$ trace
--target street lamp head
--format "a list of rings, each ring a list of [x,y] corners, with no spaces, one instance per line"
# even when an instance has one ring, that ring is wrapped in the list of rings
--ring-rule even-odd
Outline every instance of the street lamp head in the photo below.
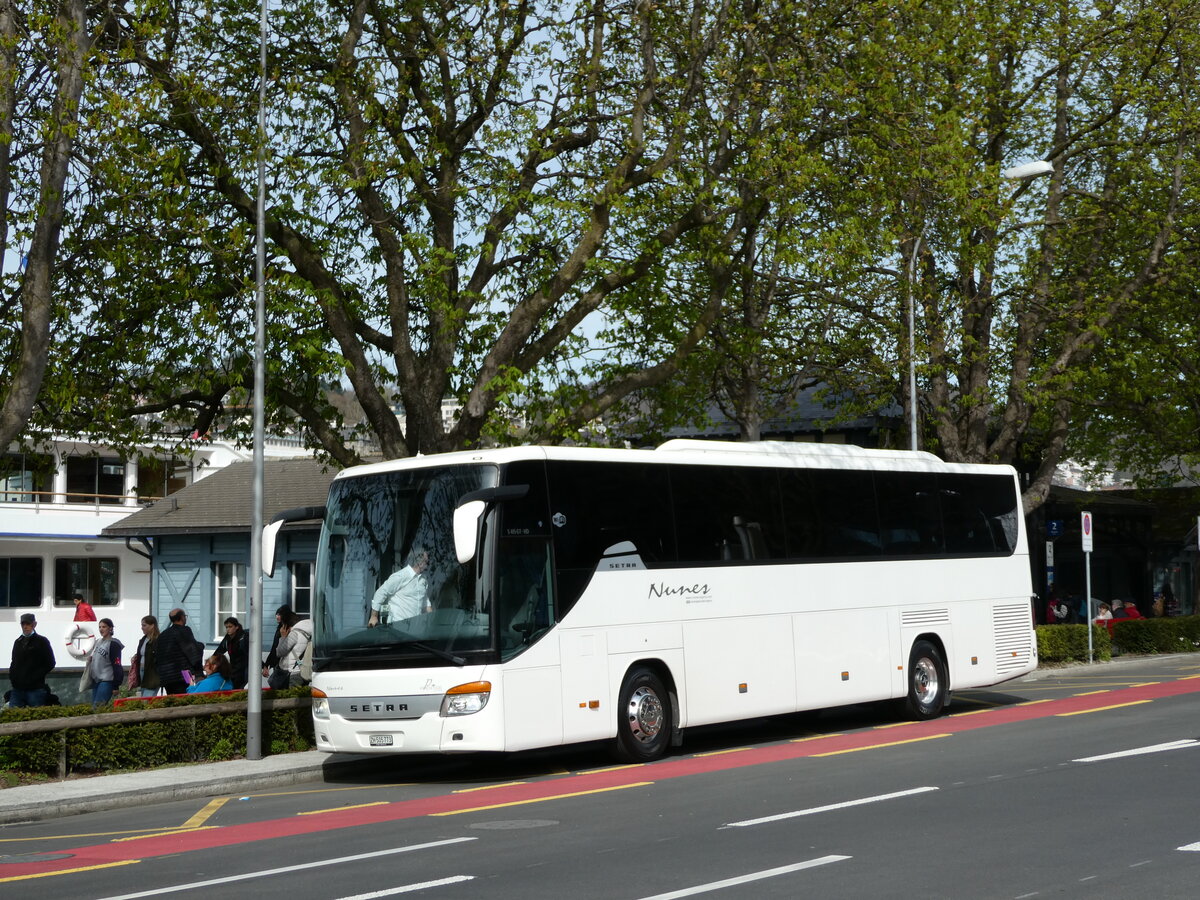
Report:
[[[1021,181],[1047,175],[1053,173],[1053,166],[1050,162],[1043,160],[1039,160],[1021,164],[1002,171],[1001,174],[1005,179]]]

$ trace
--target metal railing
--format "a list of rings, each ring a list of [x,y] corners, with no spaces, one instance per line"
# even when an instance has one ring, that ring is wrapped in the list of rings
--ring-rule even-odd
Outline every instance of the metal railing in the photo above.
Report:
[[[77,510],[90,507],[97,511],[146,505],[163,498],[159,496],[132,494],[109,494],[65,492],[31,491],[7,489],[0,489],[0,503],[13,503],[39,511],[44,506],[56,509]]]

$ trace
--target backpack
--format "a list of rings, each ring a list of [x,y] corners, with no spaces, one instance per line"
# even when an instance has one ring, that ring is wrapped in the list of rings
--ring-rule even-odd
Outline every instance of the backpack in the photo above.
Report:
[[[301,657],[300,674],[302,681],[306,684],[311,683],[312,678],[313,642],[311,637]]]
[[[297,665],[293,666],[293,671],[298,673],[302,683],[307,684],[311,682],[312,672],[313,644],[312,624],[310,620],[303,620],[293,627],[306,637],[306,644]],[[307,628],[299,627],[307,622]]]

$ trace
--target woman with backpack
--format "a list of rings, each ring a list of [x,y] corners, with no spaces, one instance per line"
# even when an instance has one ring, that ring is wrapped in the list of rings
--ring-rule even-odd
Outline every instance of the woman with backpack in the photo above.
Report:
[[[305,653],[312,639],[313,622],[307,618],[301,619],[293,610],[289,609],[281,615],[280,628],[280,637],[277,650],[279,660],[278,664],[271,674],[268,684],[272,689],[281,690],[291,686],[306,685],[309,681],[302,672]]]

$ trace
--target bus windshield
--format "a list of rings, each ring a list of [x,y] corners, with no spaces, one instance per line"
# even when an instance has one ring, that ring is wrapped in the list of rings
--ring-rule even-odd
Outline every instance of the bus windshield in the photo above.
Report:
[[[453,512],[461,496],[497,484],[497,467],[478,465],[412,469],[339,480],[332,485],[318,554],[316,591],[314,597],[314,666],[315,670],[388,666],[462,665],[470,655],[492,650],[486,599],[476,583],[476,562],[457,563],[452,530]]]

